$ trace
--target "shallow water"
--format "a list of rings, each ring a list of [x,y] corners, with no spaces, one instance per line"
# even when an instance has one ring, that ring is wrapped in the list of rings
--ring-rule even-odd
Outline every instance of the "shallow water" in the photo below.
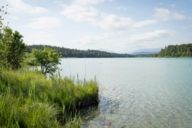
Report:
[[[85,117],[82,128],[192,128],[192,58],[127,58],[93,59],[74,59],[62,59],[61,66],[61,71],[62,75],[68,76],[79,79],[95,79],[99,82],[100,100],[99,108],[93,108]]]

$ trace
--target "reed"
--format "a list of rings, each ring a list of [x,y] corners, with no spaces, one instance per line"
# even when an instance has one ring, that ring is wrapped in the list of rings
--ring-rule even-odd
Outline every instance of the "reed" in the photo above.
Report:
[[[47,78],[39,72],[31,71],[19,71],[1,70],[0,75],[0,127],[13,128],[18,127],[24,127],[28,128],[35,127],[42,128],[46,127],[46,128],[68,127],[72,127],[76,128],[80,127],[80,119],[77,115],[80,109],[88,107],[92,105],[98,105],[98,87],[96,81],[77,81],[66,78],[57,77]]]

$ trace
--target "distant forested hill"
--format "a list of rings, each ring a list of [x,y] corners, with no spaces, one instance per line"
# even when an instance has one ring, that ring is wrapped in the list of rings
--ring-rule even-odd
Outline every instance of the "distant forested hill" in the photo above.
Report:
[[[160,57],[192,57],[192,44],[183,44],[179,45],[170,45],[161,50],[159,54],[157,55]]]
[[[54,46],[42,45],[30,45],[32,46],[28,46],[27,48],[29,52],[31,52],[33,48],[40,49],[44,49],[42,48],[47,47],[55,49],[58,51],[61,57],[71,57],[86,58],[86,57],[88,58],[90,57],[91,59],[91,57],[95,58],[93,57],[97,58],[118,57],[133,57],[133,55],[127,54],[121,54],[108,52],[96,50],[82,50],[74,49],[59,47]]]

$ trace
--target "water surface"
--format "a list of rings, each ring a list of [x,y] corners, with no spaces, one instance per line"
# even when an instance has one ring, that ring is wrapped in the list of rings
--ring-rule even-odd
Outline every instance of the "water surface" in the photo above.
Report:
[[[100,102],[99,107],[94,109],[87,115],[85,115],[85,120],[82,125],[82,128],[192,128],[192,58],[127,58],[93,59],[74,59],[62,59],[61,66],[63,75],[80,79],[94,79],[96,78],[99,84]]]

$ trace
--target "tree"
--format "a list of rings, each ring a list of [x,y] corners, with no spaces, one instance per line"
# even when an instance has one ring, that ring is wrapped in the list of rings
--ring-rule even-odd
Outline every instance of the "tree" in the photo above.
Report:
[[[12,69],[17,69],[21,67],[21,63],[23,59],[24,55],[24,54],[26,47],[23,41],[23,37],[20,33],[9,28],[4,28],[3,30],[2,37],[0,41],[0,50],[1,56],[2,62],[1,60],[1,65],[3,65]]]
[[[192,57],[192,44],[181,44],[179,45],[170,45],[161,50],[158,56],[163,57]]]
[[[45,48],[41,50],[33,49],[32,54],[34,55],[35,59],[35,64],[40,66],[41,70],[41,71],[44,75],[49,74],[53,75],[54,72],[58,69],[57,65],[59,64],[59,54],[53,49],[49,48]]]

